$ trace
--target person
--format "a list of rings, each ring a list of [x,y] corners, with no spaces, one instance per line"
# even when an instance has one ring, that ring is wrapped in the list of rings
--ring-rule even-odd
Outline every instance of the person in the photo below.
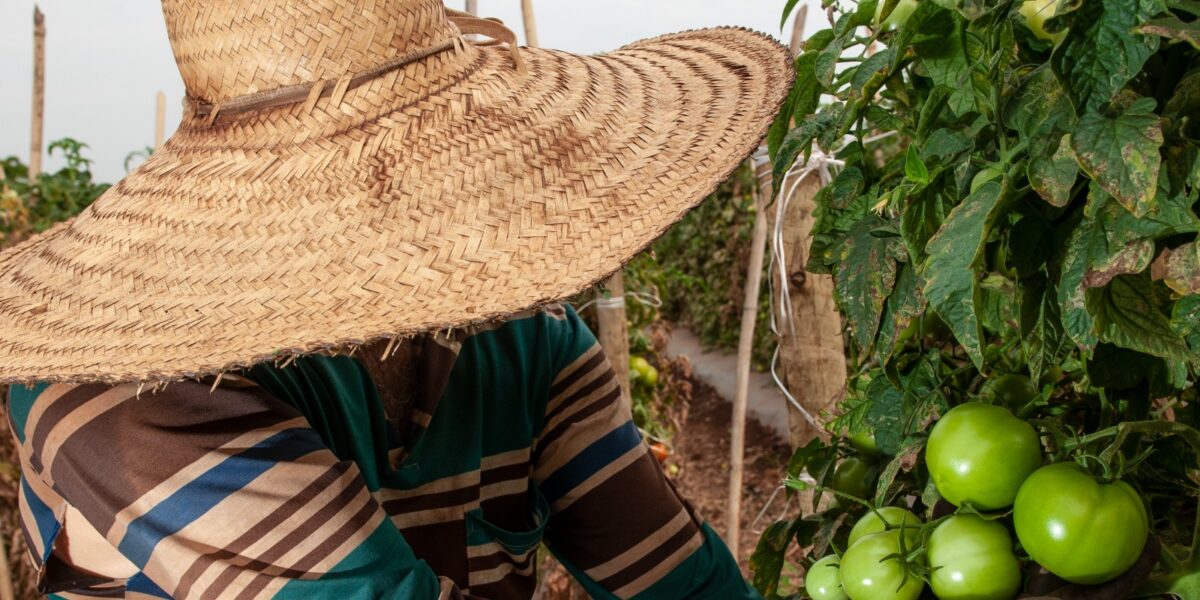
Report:
[[[231,0],[215,3],[162,0],[168,33],[188,93],[183,123],[163,148],[76,218],[0,254],[0,383],[11,384],[7,412],[21,459],[20,522],[43,592],[66,598],[530,598],[543,543],[594,598],[755,598],[721,540],[676,491],[642,442],[605,354],[574,310],[561,302],[614,272],[713,189],[757,146],[789,91],[791,68],[788,52],[767,36],[729,27],[662,36],[595,58],[521,47],[503,25],[445,9],[438,0]]]

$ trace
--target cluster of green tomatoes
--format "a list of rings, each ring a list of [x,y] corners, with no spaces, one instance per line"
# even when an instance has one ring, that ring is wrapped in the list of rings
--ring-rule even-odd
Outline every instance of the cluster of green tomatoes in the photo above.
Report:
[[[1121,481],[1100,481],[1072,461],[1043,465],[1043,451],[1036,429],[1001,406],[969,401],[950,410],[932,428],[924,454],[931,480],[941,497],[958,508],[957,513],[925,523],[904,506],[874,508],[853,525],[845,552],[820,559],[808,570],[804,587],[813,600],[917,600],[927,583],[940,600],[1013,600],[1021,590],[1023,555],[1060,578],[1075,584],[1097,584],[1112,580],[1134,566],[1147,542],[1149,526],[1145,505],[1132,487]],[[868,467],[857,458],[844,459],[835,472],[834,489],[844,496],[867,495],[842,492],[862,482]],[[870,449],[861,438],[851,440],[861,451]],[[1023,554],[1019,557],[1010,531],[1014,531]]]

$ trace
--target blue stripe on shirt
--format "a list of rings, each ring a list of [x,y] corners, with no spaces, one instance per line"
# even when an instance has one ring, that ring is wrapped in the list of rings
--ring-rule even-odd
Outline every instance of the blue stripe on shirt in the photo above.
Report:
[[[163,539],[178,532],[228,497],[235,494],[259,476],[277,464],[289,462],[325,448],[318,434],[310,428],[295,428],[282,431],[256,445],[226,459],[202,475],[189,482],[145,514],[131,522],[117,549],[140,568],[144,568],[157,544]]]
[[[642,442],[640,434],[633,422],[629,421],[604,436],[582,451],[548,477],[539,487],[549,503],[553,503],[585,481],[590,477]]]
[[[53,510],[38,497],[22,476],[21,481],[26,503],[34,519],[37,530],[36,534],[41,538],[43,550],[40,560],[43,565],[53,549],[53,542],[59,531],[60,525]]]

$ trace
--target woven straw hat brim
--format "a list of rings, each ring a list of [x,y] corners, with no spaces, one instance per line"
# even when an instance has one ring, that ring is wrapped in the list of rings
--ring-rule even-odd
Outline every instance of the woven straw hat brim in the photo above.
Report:
[[[518,73],[504,48],[467,46],[424,60],[350,90],[337,107],[323,100],[311,112],[291,106],[224,117],[211,124],[191,115],[163,148],[75,219],[0,254],[0,382],[66,381],[153,382],[200,376],[310,352],[346,350],[374,340],[480,323],[571,296],[618,270],[713,190],[757,147],[787,94],[793,77],[789,52],[768,36],[741,29],[710,29],[648,39],[605,55],[586,57],[548,50],[522,49],[528,72]]]

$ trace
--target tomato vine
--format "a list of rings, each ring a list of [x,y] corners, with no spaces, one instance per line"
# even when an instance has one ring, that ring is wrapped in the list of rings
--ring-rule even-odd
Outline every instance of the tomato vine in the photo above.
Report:
[[[1148,565],[1123,597],[1171,594],[1183,598],[1200,598],[1200,412],[1196,391],[1200,365],[1200,219],[1195,208],[1200,185],[1200,0],[866,0],[854,3],[825,0],[834,26],[810,37],[796,61],[796,86],[768,139],[777,180],[816,146],[846,164],[818,196],[809,271],[834,275],[837,303],[846,323],[850,372],[845,399],[828,421],[834,442],[816,441],[796,451],[788,468],[792,489],[817,491],[803,513],[768,527],[752,560],[757,587],[769,597],[807,597],[779,576],[793,544],[812,561],[846,546],[850,528],[867,509],[857,502],[829,502],[837,467],[845,459],[877,461],[878,476],[867,500],[872,507],[903,506],[923,516],[931,533],[950,510],[930,475],[924,448],[935,423],[952,408],[968,402],[996,403],[1037,428],[1043,463],[1076,461],[1103,485],[1119,479],[1135,489],[1149,517]],[[981,514],[1008,524],[1013,516],[1002,508]],[[881,457],[857,450],[872,437]],[[1018,543],[1018,554],[1027,571],[1037,567]],[[784,21],[798,3],[787,1]]]

